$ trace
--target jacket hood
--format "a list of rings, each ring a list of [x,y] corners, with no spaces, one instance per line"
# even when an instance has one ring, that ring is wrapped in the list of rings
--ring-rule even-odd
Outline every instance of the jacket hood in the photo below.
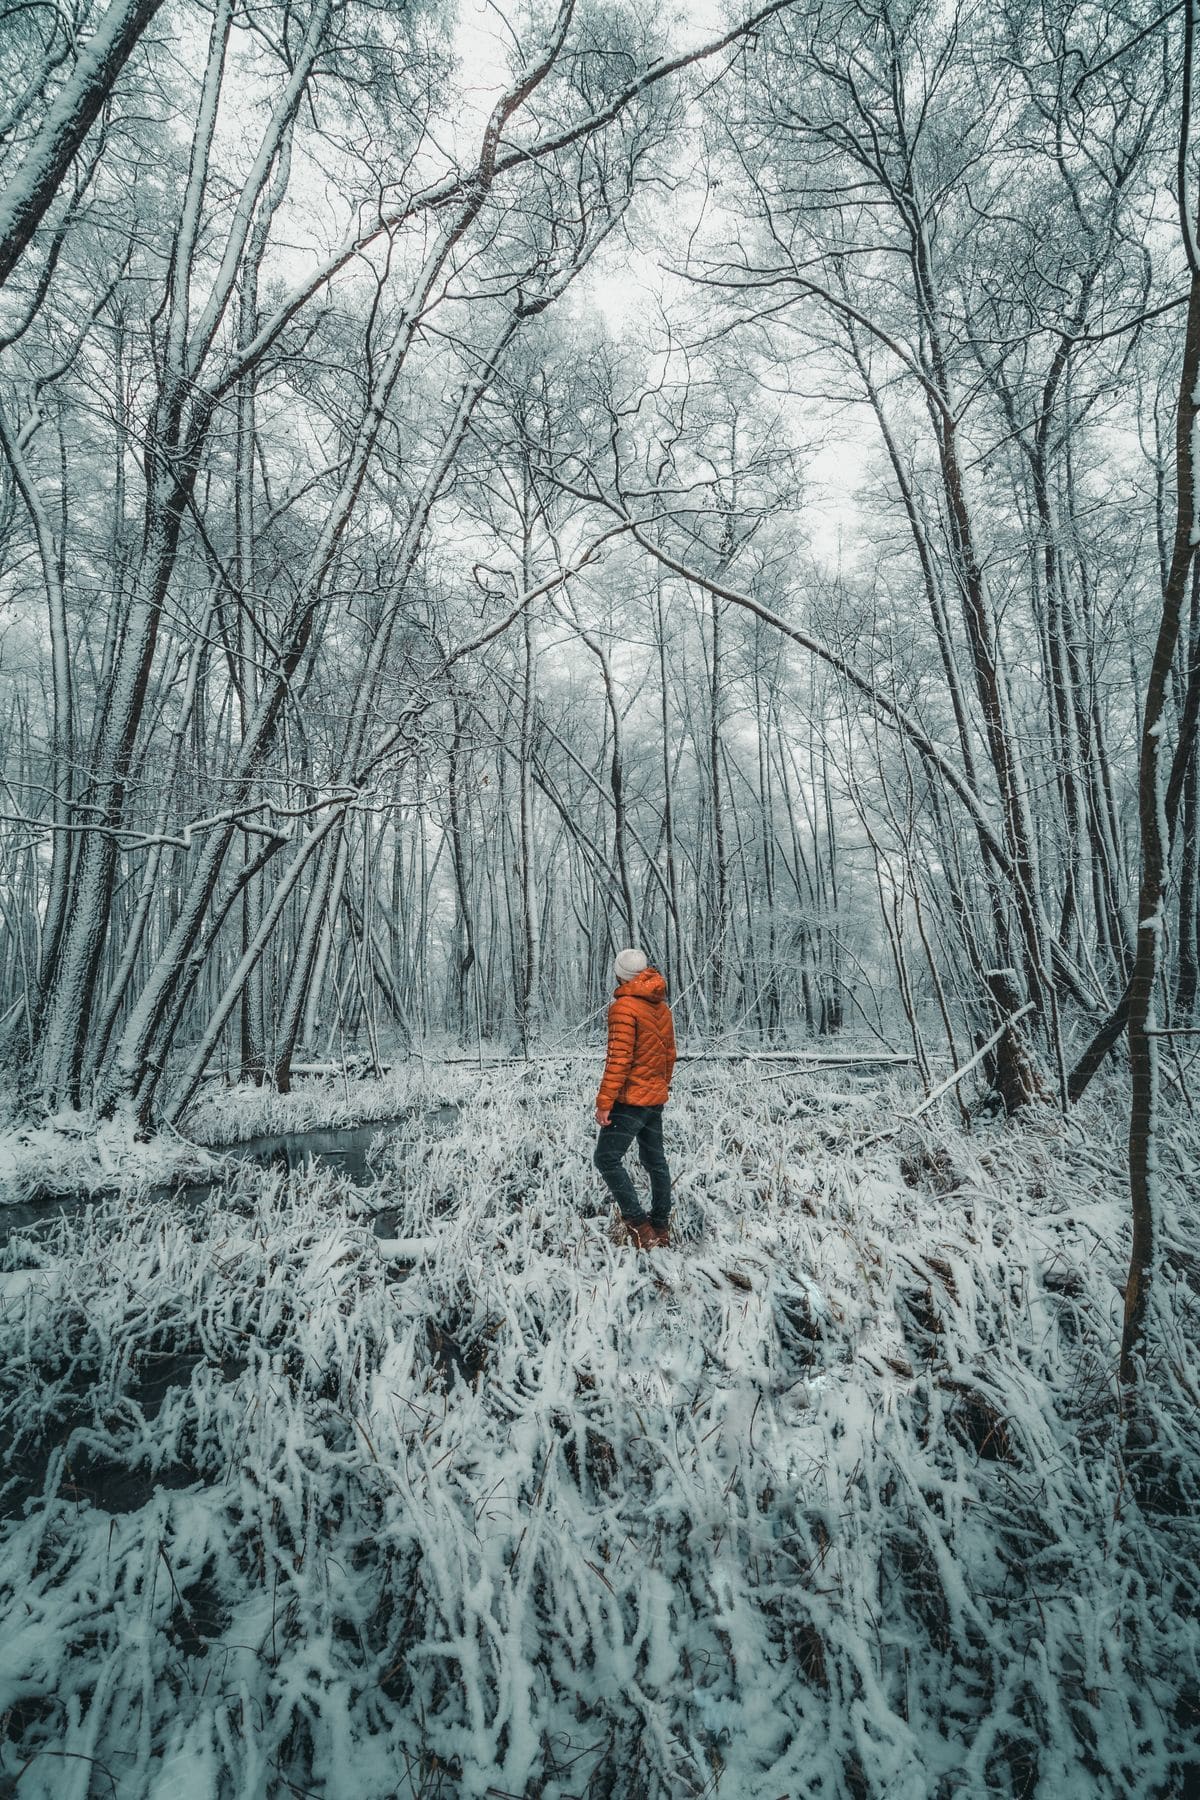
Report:
[[[648,967],[626,981],[618,985],[615,991],[617,996],[631,997],[656,1003],[662,1003],[666,997],[667,987],[665,979],[661,973],[652,967]]]

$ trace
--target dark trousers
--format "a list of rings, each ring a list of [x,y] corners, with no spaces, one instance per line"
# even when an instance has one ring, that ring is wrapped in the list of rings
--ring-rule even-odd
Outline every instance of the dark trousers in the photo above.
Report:
[[[647,1216],[640,1206],[632,1179],[623,1165],[623,1160],[632,1143],[637,1140],[640,1161],[649,1176],[651,1191],[651,1220],[656,1227],[667,1228],[671,1199],[671,1178],[663,1147],[662,1106],[635,1106],[615,1103],[611,1110],[611,1123],[601,1128],[594,1154],[594,1164],[614,1196],[624,1219],[631,1223],[642,1223]]]

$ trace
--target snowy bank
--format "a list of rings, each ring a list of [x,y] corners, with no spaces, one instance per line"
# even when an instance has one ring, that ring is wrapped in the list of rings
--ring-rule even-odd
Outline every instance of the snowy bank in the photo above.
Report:
[[[94,1113],[64,1109],[36,1123],[19,1123],[0,1128],[0,1205],[21,1201],[34,1193],[92,1193],[107,1189],[136,1188],[202,1178],[213,1171],[217,1163],[204,1149],[171,1132],[160,1132],[148,1139],[140,1135],[132,1118],[125,1113],[99,1120]]]

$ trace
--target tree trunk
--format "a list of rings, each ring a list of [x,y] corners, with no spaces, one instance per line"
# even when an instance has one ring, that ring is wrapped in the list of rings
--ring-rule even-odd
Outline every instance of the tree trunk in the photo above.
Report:
[[[1164,735],[1168,690],[1197,543],[1195,436],[1200,409],[1200,269],[1192,267],[1175,435],[1176,487],[1176,523],[1162,613],[1146,689],[1139,760],[1138,805],[1141,840],[1141,874],[1134,965],[1129,987],[1129,1039],[1131,1071],[1129,1170],[1134,1239],[1126,1288],[1121,1351],[1121,1379],[1128,1384],[1136,1381],[1142,1357],[1156,1262],[1158,1109],[1160,1100],[1156,997],[1162,963],[1164,915],[1170,856],[1170,826],[1166,809]],[[1192,11],[1188,8],[1190,63]]]

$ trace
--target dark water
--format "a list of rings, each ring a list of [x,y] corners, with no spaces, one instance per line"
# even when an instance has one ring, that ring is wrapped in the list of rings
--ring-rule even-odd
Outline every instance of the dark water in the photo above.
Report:
[[[167,1199],[185,1210],[203,1201],[215,1189],[225,1185],[237,1164],[291,1172],[319,1165],[345,1177],[354,1187],[367,1188],[377,1179],[377,1165],[390,1141],[399,1134],[400,1120],[392,1119],[362,1125],[259,1136],[228,1147],[213,1147],[213,1154],[229,1158],[230,1167],[207,1180],[158,1186],[146,1190],[149,1197]],[[82,1192],[39,1196],[8,1206],[0,1204],[0,1246],[13,1234],[46,1227],[58,1217],[77,1211],[101,1195]],[[424,1109],[425,1126],[435,1135],[457,1117],[458,1107],[450,1102]]]
[[[375,1177],[370,1152],[381,1150],[395,1131],[395,1120],[344,1128],[320,1129],[277,1136],[262,1136],[243,1141],[224,1152],[239,1162],[289,1172],[319,1164],[345,1176],[356,1186],[368,1185]],[[448,1110],[439,1108],[434,1114]]]

